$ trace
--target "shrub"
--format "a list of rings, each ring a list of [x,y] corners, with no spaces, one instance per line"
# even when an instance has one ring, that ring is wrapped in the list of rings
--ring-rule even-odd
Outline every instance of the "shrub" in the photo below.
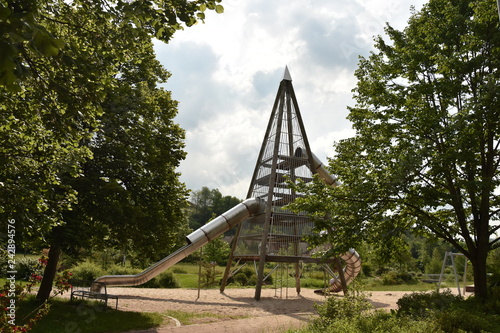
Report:
[[[257,277],[254,275],[249,278],[248,277],[247,285],[250,286],[255,286],[257,283]],[[269,276],[264,282],[264,284],[272,284],[272,276]]]
[[[233,278],[232,278],[234,282],[242,286],[246,286],[248,282],[248,277],[242,272],[240,272],[235,275],[234,274]]]
[[[355,295],[350,294],[344,297],[336,297],[334,296],[327,298],[326,303],[314,305],[320,317],[314,320],[312,326],[316,329],[320,329],[325,328],[337,322],[342,319],[353,320],[351,319],[358,318],[362,314],[373,307],[367,298],[365,294]]]
[[[4,247],[2,243],[2,245],[0,248],[0,276],[6,276],[8,269],[8,252],[5,245]]]
[[[174,273],[168,272],[164,272],[160,274],[160,275],[156,277],[158,280],[161,289],[162,288],[179,288],[180,286],[173,274]]]
[[[463,297],[453,295],[450,290],[440,293],[436,291],[430,292],[413,293],[405,295],[397,301],[398,308],[397,312],[398,316],[408,316],[414,318],[424,318],[428,316],[430,312],[433,312],[437,310],[442,310],[448,308],[451,304],[459,302]]]
[[[382,284],[385,285],[389,285],[410,284],[414,284],[418,282],[418,281],[415,277],[415,273],[407,272],[401,272],[392,271],[388,272],[382,276]]]
[[[307,329],[298,331],[299,332],[308,333],[312,332],[317,333],[364,333],[368,332],[373,333],[426,333],[430,332],[437,333],[444,333],[445,331],[441,330],[437,324],[430,319],[420,320],[414,320],[408,317],[398,317],[392,314],[382,310],[356,315],[352,317],[341,317],[330,319],[326,324],[321,318],[314,321]]]
[[[309,273],[308,272],[308,276],[313,279],[321,280],[321,281],[325,280],[325,273],[321,271],[314,271]],[[329,279],[329,276],[326,276],[327,279]]]
[[[254,270],[252,270],[252,269],[248,267],[245,267],[239,271],[244,274],[247,278],[249,278],[255,275]]]
[[[43,275],[43,267],[40,263],[39,260],[31,257],[25,257],[16,261],[16,265],[17,277],[22,280],[27,281],[30,279],[32,275]]]
[[[371,277],[373,273],[373,269],[371,265],[372,264],[366,263],[362,263],[362,271],[363,275],[367,277]]]
[[[255,272],[251,267],[245,267],[240,270],[233,276],[228,279],[228,284],[232,284],[235,283],[241,286],[255,286],[257,283],[257,276]],[[269,275],[262,284],[268,285],[272,285],[274,280],[272,275]],[[264,277],[268,274],[264,272]]]
[[[484,311],[489,313],[496,314],[500,314],[500,286],[495,286],[497,287],[490,287],[489,290],[489,297],[486,303],[483,304],[483,307]]]
[[[473,333],[492,332],[493,327],[489,320],[490,318],[484,316],[476,311],[458,308],[456,309],[449,309],[435,313],[435,320],[436,322],[444,332],[451,333],[457,333],[468,332]]]
[[[98,277],[105,275],[104,271],[96,264],[89,262],[84,262],[73,268],[71,270],[73,274],[73,279],[78,280],[83,280],[92,281],[96,279]]]
[[[175,278],[172,272],[167,271],[162,273],[145,283],[137,287],[146,288],[179,288],[179,284]]]
[[[365,316],[361,316],[358,320],[354,321],[359,333],[371,332],[372,333],[398,333],[402,332],[409,333],[428,333],[426,332],[443,333],[434,322],[428,319],[422,320],[413,320],[407,317],[401,317],[399,318],[382,310],[378,310],[371,314]]]

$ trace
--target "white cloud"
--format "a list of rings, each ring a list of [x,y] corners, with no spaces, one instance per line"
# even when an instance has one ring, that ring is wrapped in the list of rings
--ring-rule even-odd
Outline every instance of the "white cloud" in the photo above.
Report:
[[[356,81],[354,75],[359,55],[367,56],[372,48],[374,35],[382,35],[386,21],[398,29],[404,28],[412,3],[418,10],[424,1],[418,0],[393,1],[379,0],[332,1],[312,0],[226,0],[222,3],[225,8],[224,14],[207,13],[206,23],[191,27],[177,33],[169,45],[156,44],[159,61],[173,74],[165,86],[180,103],[177,121],[186,131],[186,149],[188,156],[178,170],[184,175],[180,178],[194,191],[206,186],[219,189],[223,195],[230,195],[245,198],[277,90],[285,65],[289,67],[308,138],[316,155],[326,162],[326,157],[333,154],[333,142],[351,136],[353,132],[347,119],[347,105],[353,105],[351,90],[355,87]]]

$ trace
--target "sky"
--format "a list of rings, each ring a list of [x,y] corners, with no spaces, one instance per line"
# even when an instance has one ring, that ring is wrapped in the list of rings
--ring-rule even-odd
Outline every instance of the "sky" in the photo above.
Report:
[[[181,174],[180,180],[194,192],[205,186],[218,189],[224,195],[245,199],[277,91],[286,66],[288,67],[311,149],[322,161],[327,162],[328,157],[334,157],[333,142],[353,136],[354,132],[348,120],[348,106],[354,106],[352,89],[357,85],[354,73],[358,66],[359,56],[367,57],[374,48],[373,36],[383,35],[387,21],[392,27],[403,30],[411,13],[411,6],[419,10],[426,1],[410,0],[223,0],[224,14],[207,11],[205,22],[176,33],[169,44],[155,42],[156,57],[172,75],[164,86],[179,103],[176,121],[186,132],[185,149],[187,156],[178,169]]]

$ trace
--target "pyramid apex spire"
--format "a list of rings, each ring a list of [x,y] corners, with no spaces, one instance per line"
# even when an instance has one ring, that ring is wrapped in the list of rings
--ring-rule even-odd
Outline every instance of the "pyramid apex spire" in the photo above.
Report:
[[[287,66],[286,65],[283,77],[283,81],[284,80],[292,81],[292,79]]]

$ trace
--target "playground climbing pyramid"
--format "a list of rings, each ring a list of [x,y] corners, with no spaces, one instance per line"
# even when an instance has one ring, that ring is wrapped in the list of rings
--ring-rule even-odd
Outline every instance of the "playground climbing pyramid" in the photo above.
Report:
[[[293,213],[286,209],[286,205],[294,201],[300,194],[289,187],[288,181],[294,182],[300,180],[306,183],[312,181],[314,172],[314,161],[307,138],[288,68],[286,68],[284,76],[280,84],[249,188],[247,198],[258,198],[264,201],[266,208],[264,213],[254,216],[243,221],[237,232],[230,260],[254,261],[259,263],[256,299],[259,299],[263,276],[264,262],[276,262],[297,263],[297,276],[299,276],[299,262],[317,262],[308,249],[304,236],[312,233],[313,224],[306,215]],[[300,292],[300,281],[297,281],[297,291]]]

